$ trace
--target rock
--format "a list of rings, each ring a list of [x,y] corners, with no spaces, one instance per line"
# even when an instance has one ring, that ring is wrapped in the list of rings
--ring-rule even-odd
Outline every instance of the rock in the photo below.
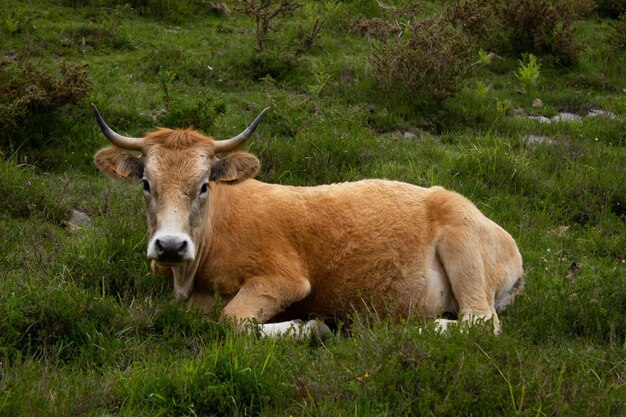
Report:
[[[574,113],[562,112],[551,118],[552,122],[582,122],[582,118]]]
[[[539,108],[542,107],[543,104],[541,99],[540,98],[536,98],[533,102],[532,106],[535,107]]]
[[[70,209],[70,219],[65,222],[65,223],[70,231],[76,231],[82,228],[89,227],[91,226],[91,218],[85,213],[75,209]]]
[[[407,131],[403,133],[403,137],[406,139],[411,140],[417,140],[419,139],[418,136],[411,132]]]
[[[602,117],[611,120],[613,120],[617,119],[617,115],[615,113],[609,112],[604,111],[599,109],[591,109],[584,118],[595,117]]]
[[[512,110],[512,113],[517,116],[526,116],[526,113],[524,109],[520,107],[519,107]]]
[[[531,134],[524,137],[524,142],[528,145],[542,144],[546,144],[550,145],[555,143],[555,140],[551,138],[546,136],[536,135]]]
[[[544,116],[529,116],[528,118],[532,120],[539,121],[537,122],[549,124],[551,123],[551,120]]]

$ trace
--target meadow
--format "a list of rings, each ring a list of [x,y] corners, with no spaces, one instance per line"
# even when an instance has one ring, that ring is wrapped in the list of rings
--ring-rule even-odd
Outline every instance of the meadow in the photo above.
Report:
[[[221,2],[151,0],[5,0],[0,11],[0,416],[210,416],[494,416],[622,416],[626,414],[626,12],[620,1],[460,0],[411,2],[406,0],[242,1]],[[219,319],[219,310],[206,314],[174,301],[169,280],[152,274],[145,253],[147,239],[141,183],[114,183],[96,170],[92,154],[107,144],[88,106],[95,103],[112,129],[136,137],[159,126],[196,128],[220,140],[238,134],[265,106],[272,108],[245,149],[261,159],[260,180],[278,184],[311,185],[371,178],[395,179],[423,186],[439,185],[460,192],[514,236],[522,253],[526,273],[524,292],[500,316],[503,332],[495,337],[487,326],[438,334],[429,318],[390,319],[374,310],[357,313],[324,342],[263,339],[238,333]],[[258,5],[284,6],[273,18]]]

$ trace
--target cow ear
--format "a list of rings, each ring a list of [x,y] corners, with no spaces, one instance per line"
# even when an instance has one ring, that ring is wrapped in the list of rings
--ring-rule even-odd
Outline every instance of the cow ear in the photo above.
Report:
[[[114,146],[110,146],[102,149],[95,154],[94,158],[94,162],[98,169],[105,174],[117,180],[125,180],[142,179],[144,167],[142,158],[138,157],[127,151]]]
[[[253,155],[243,152],[235,152],[215,161],[211,170],[211,181],[234,182],[238,182],[250,178],[254,178],[258,172],[260,165],[259,160]]]

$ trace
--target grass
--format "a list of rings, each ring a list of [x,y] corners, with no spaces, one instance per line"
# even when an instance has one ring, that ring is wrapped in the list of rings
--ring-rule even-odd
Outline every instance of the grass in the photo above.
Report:
[[[625,57],[602,42],[611,35],[609,21],[595,15],[575,24],[577,39],[584,47],[577,65],[568,69],[554,67],[540,56],[541,78],[530,94],[521,94],[516,74],[521,56],[506,55],[487,64],[474,65],[458,93],[426,109],[378,92],[369,62],[370,41],[350,31],[351,19],[385,17],[376,2],[311,3],[285,20],[275,39],[287,42],[294,36],[299,19],[319,14],[326,18],[318,45],[286,67],[283,58],[264,62],[271,78],[251,67],[254,46],[253,21],[242,15],[218,16],[203,11],[180,21],[172,20],[167,6],[136,10],[124,5],[102,6],[96,1],[73,2],[40,0],[29,2],[10,1],[0,7],[0,50],[6,67],[28,63],[54,72],[64,62],[87,67],[91,91],[84,103],[64,107],[45,117],[34,112],[21,145],[0,148],[0,415],[260,415],[264,416],[543,415],[624,415],[626,392],[626,109],[623,72]],[[169,281],[151,274],[144,252],[147,240],[140,185],[113,183],[97,172],[90,158],[105,142],[87,106],[94,101],[113,128],[127,135],[141,135],[159,123],[194,123],[202,117],[208,134],[223,139],[237,133],[266,105],[272,109],[246,148],[263,162],[259,178],[272,183],[307,185],[380,177],[427,186],[439,184],[467,195],[486,214],[511,232],[523,252],[526,274],[525,291],[502,316],[503,332],[497,338],[484,328],[438,335],[429,321],[415,317],[395,321],[372,312],[357,316],[323,344],[261,339],[238,334],[218,320],[219,310],[206,314],[174,302]],[[539,123],[526,117],[570,111],[584,116],[591,107],[614,113],[617,118],[586,118],[580,123]],[[88,214],[89,223],[77,228],[71,226],[70,209]],[[530,134],[550,137],[551,143],[526,143]],[[425,2],[423,16],[438,10],[438,2]],[[536,97],[544,101],[541,108],[531,106]]]

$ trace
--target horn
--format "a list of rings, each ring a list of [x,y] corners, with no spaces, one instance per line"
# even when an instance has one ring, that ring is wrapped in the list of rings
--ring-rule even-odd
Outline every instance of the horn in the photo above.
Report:
[[[136,138],[128,137],[120,135],[109,128],[101,116],[95,104],[91,103],[91,106],[95,114],[96,119],[99,126],[104,134],[109,140],[112,144],[120,148],[131,150],[141,150],[143,143],[143,138]]]
[[[225,140],[215,141],[215,153],[222,153],[232,151],[242,146],[255,130],[263,118],[266,113],[269,109],[269,107],[263,109],[259,115],[255,119],[245,130],[238,135],[232,138]]]

